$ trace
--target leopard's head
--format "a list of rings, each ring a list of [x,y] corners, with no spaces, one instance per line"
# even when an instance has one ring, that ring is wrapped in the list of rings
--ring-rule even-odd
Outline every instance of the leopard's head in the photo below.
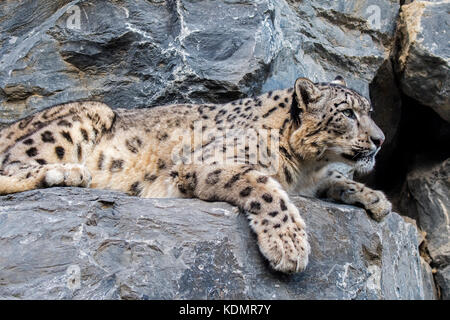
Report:
[[[297,78],[294,89],[294,100],[291,107],[291,117],[294,129],[289,140],[292,149],[300,157],[304,159],[328,159],[332,161],[344,162],[354,167],[358,173],[367,173],[373,169],[375,162],[375,157],[385,139],[384,134],[371,118],[372,107],[369,101],[354,90],[348,88],[343,78],[338,76],[332,83],[315,83],[305,78]]]

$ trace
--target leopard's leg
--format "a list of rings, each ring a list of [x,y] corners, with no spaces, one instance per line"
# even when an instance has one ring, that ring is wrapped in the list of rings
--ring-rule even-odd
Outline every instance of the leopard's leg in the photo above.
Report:
[[[56,186],[88,187],[91,180],[91,175],[87,168],[82,164],[66,163],[58,163],[60,164],[31,165],[9,166],[0,171],[0,195],[21,192],[34,189]]]
[[[251,227],[257,235],[258,244],[261,252],[268,260],[274,269],[288,273],[303,271],[308,263],[308,256],[310,252],[310,248],[307,237],[305,224],[297,208],[290,200],[287,194],[276,180],[258,171],[247,165],[219,166],[205,166],[193,165],[180,168],[175,182],[182,193],[204,200],[215,201],[225,201],[246,211]]]
[[[328,171],[326,180],[318,191],[320,194],[337,201],[343,202],[343,203],[361,206],[366,209],[373,218],[377,221],[381,221],[386,215],[390,213],[392,209],[392,205],[387,199],[383,192],[375,190],[365,186],[364,184],[356,182],[346,177],[338,171]]]

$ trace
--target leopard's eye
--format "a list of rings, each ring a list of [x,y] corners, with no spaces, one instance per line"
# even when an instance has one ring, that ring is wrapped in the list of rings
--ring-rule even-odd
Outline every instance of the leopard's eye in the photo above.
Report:
[[[346,109],[342,111],[343,114],[349,118],[354,119],[356,118],[354,111],[351,109]]]

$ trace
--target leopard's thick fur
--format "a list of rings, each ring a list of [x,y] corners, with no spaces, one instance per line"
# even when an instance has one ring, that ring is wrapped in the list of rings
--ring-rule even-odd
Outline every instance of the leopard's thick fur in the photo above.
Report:
[[[346,203],[362,205],[377,221],[391,211],[391,205],[382,192],[373,190],[349,178],[351,171],[368,172],[373,168],[375,156],[384,140],[384,135],[370,117],[371,107],[368,100],[346,86],[342,77],[330,83],[315,83],[305,78],[297,79],[293,88],[270,92],[255,98],[248,98],[224,104],[176,105],[134,110],[120,109],[113,110],[101,102],[76,102],[53,107],[23,119],[0,131],[0,195],[53,186],[77,186],[125,191],[132,195],[144,197],[195,197],[210,201],[226,201],[246,211],[252,228],[256,233],[260,250],[274,269],[285,272],[298,272],[306,267],[310,251],[304,222],[297,209],[290,200],[288,194],[326,197]]]

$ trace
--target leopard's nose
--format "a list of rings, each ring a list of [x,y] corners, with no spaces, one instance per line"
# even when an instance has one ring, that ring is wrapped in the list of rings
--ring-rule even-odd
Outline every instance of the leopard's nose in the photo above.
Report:
[[[377,126],[373,120],[369,118],[369,124],[370,126],[368,132],[368,137],[369,135],[371,141],[377,149],[381,147],[381,146],[385,140],[385,136],[382,130]]]
[[[383,145],[384,139],[381,137],[371,137],[371,140],[373,143],[377,148],[381,147],[382,143]]]

